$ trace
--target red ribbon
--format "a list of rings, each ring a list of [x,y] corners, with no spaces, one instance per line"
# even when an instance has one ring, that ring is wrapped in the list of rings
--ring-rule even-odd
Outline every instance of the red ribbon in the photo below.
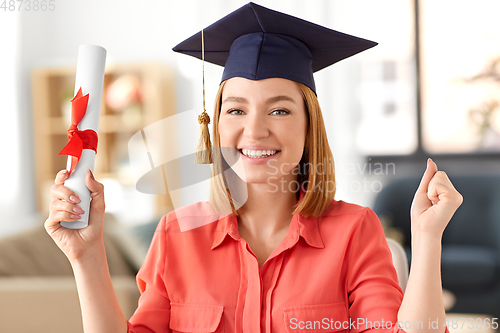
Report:
[[[96,131],[89,129],[82,131],[78,130],[78,126],[83,117],[85,116],[87,109],[89,94],[83,96],[82,89],[80,88],[77,94],[71,101],[72,105],[71,120],[71,125],[67,132],[68,142],[65,146],[59,153],[59,155],[68,155],[72,156],[69,174],[74,170],[82,154],[82,149],[91,149],[97,154],[97,149],[98,137]]]

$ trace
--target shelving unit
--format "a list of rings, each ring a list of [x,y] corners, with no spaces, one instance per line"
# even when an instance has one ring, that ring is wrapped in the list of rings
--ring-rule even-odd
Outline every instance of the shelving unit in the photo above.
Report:
[[[128,141],[133,134],[154,122],[174,114],[176,109],[174,73],[169,67],[161,63],[148,63],[106,65],[99,129],[99,141],[95,166],[95,174],[97,178],[112,178],[118,180],[123,186],[134,187],[131,172],[122,172],[128,167]],[[74,95],[75,67],[63,67],[59,68],[43,68],[35,69],[32,74],[33,110],[35,145],[36,177],[36,193],[38,210],[44,213],[48,212],[50,201],[50,188],[53,184],[56,173],[66,167],[67,156],[57,155],[67,142],[66,132],[70,124],[70,101]],[[113,109],[106,101],[105,95],[114,81],[125,76],[138,83],[141,97],[123,108]],[[172,204],[170,195],[155,195],[155,215],[161,215],[171,210]]]

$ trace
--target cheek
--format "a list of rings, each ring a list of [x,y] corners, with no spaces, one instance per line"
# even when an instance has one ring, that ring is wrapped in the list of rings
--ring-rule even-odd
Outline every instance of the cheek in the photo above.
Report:
[[[292,124],[286,128],[286,133],[290,146],[294,148],[293,150],[296,154],[300,154],[299,159],[301,155],[302,157],[302,152],[304,148],[308,127],[307,126],[306,120],[302,119],[301,120]]]
[[[227,125],[223,118],[221,118],[218,123],[218,127],[220,142],[221,147],[231,147],[235,145],[233,144],[232,144],[234,140],[234,129],[232,132],[231,127],[232,126],[227,126]]]
[[[285,156],[286,161],[282,161],[288,163],[290,169],[293,169],[293,165],[299,163],[302,157],[304,149],[306,134],[306,130],[304,125],[295,123],[290,125],[283,129],[280,135],[283,139],[281,143],[283,146],[287,147],[287,152]]]
[[[293,152],[294,157],[293,155],[294,162],[298,164],[300,161],[303,155],[305,146],[306,137],[308,129],[307,122],[305,119],[301,124],[294,128],[295,132],[294,141],[294,146],[295,148]]]

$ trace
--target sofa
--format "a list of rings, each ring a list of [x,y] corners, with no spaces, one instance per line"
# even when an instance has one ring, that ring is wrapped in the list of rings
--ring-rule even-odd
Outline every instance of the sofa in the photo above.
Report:
[[[71,266],[65,255],[57,246],[45,230],[42,223],[25,230],[0,238],[0,332],[19,333],[54,333],[83,332],[83,327],[77,290]],[[111,214],[105,215],[104,241],[110,274],[118,300],[127,318],[131,317],[137,306],[137,302],[140,295],[136,283],[135,276],[143,262],[153,234],[159,219],[143,226],[129,228],[119,224]]]
[[[448,225],[443,235],[442,246],[442,287],[452,292],[455,297],[455,305],[450,309],[452,312],[489,314],[496,318],[500,317],[500,175],[463,175],[450,178],[456,189],[463,195],[464,201]],[[377,196],[373,208],[383,223],[398,230],[403,236],[402,244],[405,249],[411,268],[411,224],[409,211],[414,194],[420,182],[420,177],[396,179],[383,188]]]

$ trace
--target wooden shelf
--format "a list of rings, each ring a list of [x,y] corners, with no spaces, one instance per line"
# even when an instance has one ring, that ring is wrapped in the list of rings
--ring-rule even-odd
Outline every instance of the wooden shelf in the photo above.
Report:
[[[103,91],[103,99],[99,124],[99,141],[98,152],[96,156],[95,173],[97,178],[111,178],[119,180],[124,186],[133,186],[133,180],[120,171],[128,157],[128,141],[133,134],[150,124],[176,113],[174,72],[163,63],[139,63],[115,64],[106,66]],[[50,194],[48,189],[58,171],[66,167],[66,156],[57,155],[67,142],[66,132],[69,126],[69,111],[68,104],[74,93],[75,67],[36,68],[32,73],[33,108],[35,143],[36,181],[37,206],[40,211],[48,213]],[[141,99],[128,108],[112,109],[105,101],[106,92],[112,83],[125,75],[136,78],[140,83]],[[157,216],[169,211],[172,206],[171,197],[167,195],[156,195]]]

